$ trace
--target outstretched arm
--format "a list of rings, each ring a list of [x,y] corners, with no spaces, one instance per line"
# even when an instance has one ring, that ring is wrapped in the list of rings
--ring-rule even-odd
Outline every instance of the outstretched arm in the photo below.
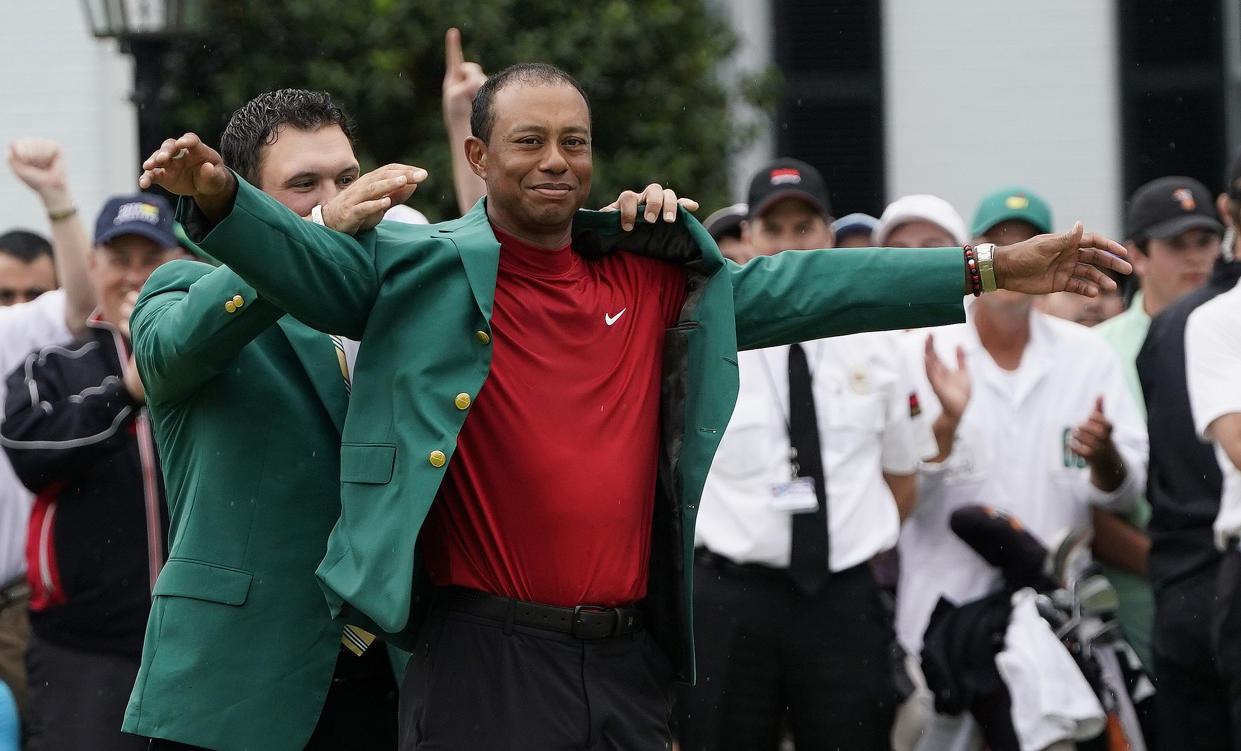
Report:
[[[27,138],[15,141],[9,146],[8,162],[14,174],[38,194],[50,221],[56,271],[61,286],[65,291],[65,324],[76,337],[84,332],[87,319],[97,304],[95,291],[87,272],[87,259],[92,245],[70,191],[59,145],[44,138]]]
[[[212,228],[196,238],[207,252],[230,267],[271,302],[314,328],[359,339],[379,286],[371,241],[363,243],[346,234],[303,220],[276,201],[238,178],[224,166],[221,156],[191,133],[174,140],[170,139],[145,163],[140,185],[159,184],[174,193],[191,198]],[[376,171],[383,176],[357,180],[365,192],[354,205],[369,205],[379,212],[409,196],[426,175],[424,170],[404,165],[391,165]],[[340,216],[359,219],[345,204]],[[336,220],[328,205],[323,215],[329,224]]]

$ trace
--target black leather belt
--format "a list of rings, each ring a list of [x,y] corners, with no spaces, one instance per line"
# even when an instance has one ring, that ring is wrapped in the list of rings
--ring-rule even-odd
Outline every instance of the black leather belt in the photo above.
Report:
[[[630,634],[639,631],[644,625],[643,611],[636,607],[611,607],[588,605],[579,605],[575,607],[558,607],[509,598],[467,588],[448,587],[437,590],[433,607],[482,617],[500,622],[543,629],[571,635],[579,639],[590,640]]]
[[[737,563],[728,558],[712,552],[704,548],[696,548],[695,553],[695,558],[698,563],[721,572],[737,576],[756,576],[771,579],[777,579],[787,582],[791,581],[786,568],[778,568],[755,563]]]
[[[712,552],[705,548],[695,548],[695,559],[698,564],[711,568],[721,573],[742,577],[754,577],[791,583],[787,568],[779,568],[756,563],[738,563],[724,556]],[[832,572],[831,577],[836,580],[842,580],[857,575],[872,576],[869,562],[863,562],[847,569]]]

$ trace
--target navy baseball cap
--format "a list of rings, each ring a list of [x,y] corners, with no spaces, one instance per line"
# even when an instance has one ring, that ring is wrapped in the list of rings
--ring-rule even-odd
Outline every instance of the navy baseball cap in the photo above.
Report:
[[[875,217],[860,212],[846,215],[834,221],[832,226],[838,242],[843,237],[855,235],[864,235],[871,238],[880,221]]]
[[[156,194],[141,193],[133,195],[114,196],[106,202],[97,219],[93,243],[97,245],[105,244],[117,237],[124,235],[139,235],[152,240],[164,248],[177,247],[180,243],[173,228],[173,210],[166,200]]]

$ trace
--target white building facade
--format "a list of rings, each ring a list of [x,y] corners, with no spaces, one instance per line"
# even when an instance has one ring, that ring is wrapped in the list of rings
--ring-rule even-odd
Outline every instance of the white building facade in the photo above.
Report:
[[[0,23],[0,103],[0,146],[7,156],[8,144],[20,137],[41,136],[56,140],[62,147],[72,188],[88,229],[106,197],[117,193],[137,191],[138,166],[136,113],[129,99],[133,82],[131,58],[120,53],[116,41],[93,38],[79,0],[45,0],[36,4],[5,0]],[[0,167],[0,232],[15,228],[29,229],[47,235],[47,221],[41,205],[33,193],[14,176],[5,164]]]

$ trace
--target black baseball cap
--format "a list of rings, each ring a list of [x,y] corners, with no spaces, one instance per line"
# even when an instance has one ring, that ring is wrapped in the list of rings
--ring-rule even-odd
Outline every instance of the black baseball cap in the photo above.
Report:
[[[806,202],[825,217],[831,217],[831,210],[827,187],[820,172],[810,165],[795,159],[782,158],[765,165],[750,182],[747,202],[751,218],[760,216],[779,200],[792,197]]]
[[[148,193],[140,193],[133,195],[114,196],[107,201],[97,218],[94,239],[95,245],[102,245],[119,236],[132,234],[149,238],[164,248],[177,247],[180,243],[174,232],[172,208],[163,197]]]
[[[1150,238],[1161,239],[1171,238],[1189,230],[1200,228],[1222,234],[1223,228],[1217,217],[1213,197],[1203,184],[1191,178],[1182,176],[1170,176],[1152,180],[1136,190],[1130,199],[1125,219],[1125,238],[1139,242]]]

